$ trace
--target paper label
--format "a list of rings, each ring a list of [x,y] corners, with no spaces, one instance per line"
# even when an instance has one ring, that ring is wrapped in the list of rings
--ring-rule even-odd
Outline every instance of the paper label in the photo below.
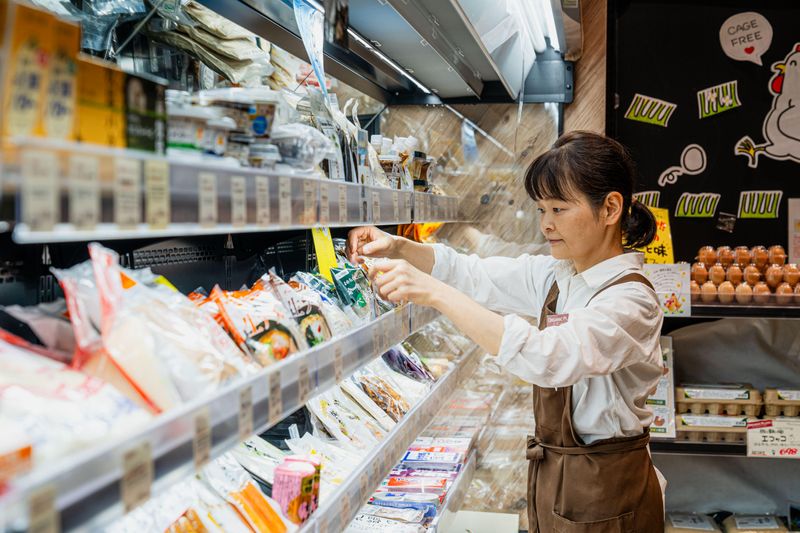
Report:
[[[212,435],[211,430],[210,414],[208,408],[203,408],[194,415],[194,429],[193,446],[194,462],[196,470],[202,469],[210,460]]]
[[[99,161],[96,157],[77,155],[71,155],[69,161],[69,221],[79,229],[93,229],[100,220]]]
[[[667,316],[677,316],[686,317],[691,316],[691,298],[690,289],[691,285],[690,266],[686,264],[671,264],[667,265],[655,264],[645,264],[643,268],[645,275],[654,287],[663,312]]]
[[[776,518],[772,516],[742,516],[733,518],[737,529],[784,529],[778,522]]]
[[[268,413],[270,425],[273,425],[279,422],[283,412],[281,381],[280,372],[276,371],[269,375],[269,409]]]
[[[337,266],[337,259],[329,227],[312,228],[311,233],[320,273],[329,282],[333,283],[333,279],[330,270]]]
[[[319,221],[320,225],[326,226],[329,224],[330,214],[330,208],[329,185],[326,183],[320,183],[320,214]]]
[[[170,220],[170,200],[169,177],[169,166],[166,160],[146,160],[144,164],[145,180],[145,204],[146,220],[148,225],[155,229],[161,229],[166,228]]]
[[[120,228],[127,229],[134,228],[141,222],[141,163],[136,159],[115,158],[114,163],[115,174],[114,191],[114,221]]]
[[[306,224],[314,224],[316,221],[316,205],[317,207],[315,191],[315,182],[306,179],[303,184],[304,192],[304,200],[303,223]]]
[[[349,219],[348,207],[347,196],[347,186],[343,185],[339,185],[338,197],[339,199],[338,203],[339,205],[339,222],[342,224],[346,224]]]
[[[145,442],[127,451],[123,456],[123,474],[120,481],[121,495],[126,513],[129,512],[149,499],[153,480],[153,465],[150,442]]]
[[[269,183],[269,178],[265,176],[258,176],[255,178],[256,192],[256,198],[257,224],[260,226],[269,226],[271,217],[270,208]]]
[[[778,399],[788,401],[800,401],[800,390],[796,390],[778,389],[777,391]]]
[[[382,349],[382,342],[381,337],[380,326],[374,323],[372,329],[373,350],[373,354],[378,355],[380,350]]]
[[[425,202],[426,206],[425,210],[428,220],[432,221],[435,216],[433,209],[433,197],[429,194],[425,194]]]
[[[745,389],[735,388],[684,388],[684,399],[703,399],[736,400],[746,400],[750,399],[750,391]]]
[[[399,192],[392,192],[393,212],[393,221],[399,221],[400,219],[399,196]]]
[[[380,193],[376,191],[372,191],[372,206],[373,222],[377,223],[382,221],[381,214],[381,210]]]
[[[684,414],[679,416],[684,426],[718,427],[731,428],[747,428],[747,417],[733,417],[709,415],[692,415]]]
[[[21,167],[23,180],[22,191],[23,218],[26,224],[34,231],[50,231],[59,219],[59,195],[60,191],[58,182],[59,164],[58,159],[54,153],[45,151],[37,151],[25,150],[22,155]]]
[[[338,385],[343,379],[343,361],[342,346],[337,343],[334,348],[334,367],[335,379]]]
[[[30,494],[28,507],[29,513],[29,518],[28,533],[58,533],[60,529],[59,515],[55,507],[56,490],[50,485],[39,488]]]
[[[231,222],[234,227],[241,227],[247,224],[247,210],[246,187],[246,181],[244,177],[239,176],[231,177]]]
[[[291,179],[287,177],[279,177],[279,222],[281,226],[290,226],[292,222],[292,196]]]
[[[307,359],[304,359],[299,362],[298,373],[299,398],[299,402],[303,404],[307,403],[310,392],[310,378]]]
[[[198,221],[201,226],[207,227],[217,225],[218,219],[217,175],[207,172],[202,172],[198,174]]]
[[[239,439],[241,441],[248,439],[254,432],[253,419],[253,411],[252,388],[248,386],[240,390],[238,423]]]
[[[777,418],[769,420],[757,420],[747,424],[747,457],[766,457],[796,459],[800,458],[800,418]]]
[[[360,494],[362,500],[366,500],[370,497],[369,486],[369,477],[366,473],[362,473],[359,478],[360,486]]]
[[[341,499],[340,523],[342,527],[341,531],[344,531],[351,520],[352,516],[351,508],[350,503],[350,498],[345,494]]]
[[[568,322],[569,318],[569,313],[564,313],[562,314],[555,314],[547,316],[546,327],[552,327],[559,326]]]
[[[673,527],[676,528],[707,531],[717,531],[709,521],[708,517],[697,515],[676,515],[670,514],[669,519]]]

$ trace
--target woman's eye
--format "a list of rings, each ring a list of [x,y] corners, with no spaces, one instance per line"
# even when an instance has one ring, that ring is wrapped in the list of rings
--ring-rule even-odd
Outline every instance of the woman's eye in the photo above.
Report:
[[[537,212],[540,214],[544,214],[545,210],[542,208],[536,208]]]
[[[555,213],[559,213],[564,209],[560,208],[553,208],[553,212]]]

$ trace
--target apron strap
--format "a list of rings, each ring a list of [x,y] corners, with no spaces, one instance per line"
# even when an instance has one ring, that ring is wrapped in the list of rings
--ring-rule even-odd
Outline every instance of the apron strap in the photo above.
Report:
[[[532,438],[528,438],[528,445],[526,453],[527,460],[538,461],[544,459],[544,450],[561,455],[578,455],[611,454],[623,453],[645,448],[648,446],[650,438],[648,427],[642,434],[634,437],[610,439],[586,446],[574,446],[566,447],[547,444]]]
[[[556,281],[554,281],[546,297],[545,302],[540,313],[540,316],[538,326],[539,330],[544,330],[546,327],[548,314],[556,314],[556,306],[559,295],[559,288]]]
[[[587,305],[600,294],[606,290],[617,285],[630,282],[637,282],[642,283],[651,289],[655,290],[651,283],[644,275],[637,273],[630,273],[615,280],[599,290],[587,301]]]

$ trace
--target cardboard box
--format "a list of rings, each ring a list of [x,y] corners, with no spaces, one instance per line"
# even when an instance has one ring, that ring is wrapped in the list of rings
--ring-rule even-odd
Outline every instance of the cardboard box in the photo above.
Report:
[[[66,140],[75,140],[75,122],[77,107],[77,57],[80,46],[80,28],[77,24],[59,19],[54,19],[54,46],[45,80],[45,100],[39,129],[45,137]]]
[[[164,154],[166,145],[166,127],[167,122],[165,96],[166,84],[155,78],[132,74],[126,74],[124,83],[126,134],[126,144],[128,148]]]
[[[75,122],[75,139],[82,142],[112,147],[125,147],[124,85],[125,74],[112,64],[82,55],[77,58],[77,116]]]

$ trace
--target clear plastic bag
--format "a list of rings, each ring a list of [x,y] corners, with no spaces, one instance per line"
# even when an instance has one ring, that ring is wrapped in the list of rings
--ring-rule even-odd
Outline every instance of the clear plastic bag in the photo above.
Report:
[[[275,126],[271,133],[271,141],[279,148],[283,162],[297,169],[309,170],[318,164],[334,150],[335,146],[328,138],[315,128],[297,123]]]

